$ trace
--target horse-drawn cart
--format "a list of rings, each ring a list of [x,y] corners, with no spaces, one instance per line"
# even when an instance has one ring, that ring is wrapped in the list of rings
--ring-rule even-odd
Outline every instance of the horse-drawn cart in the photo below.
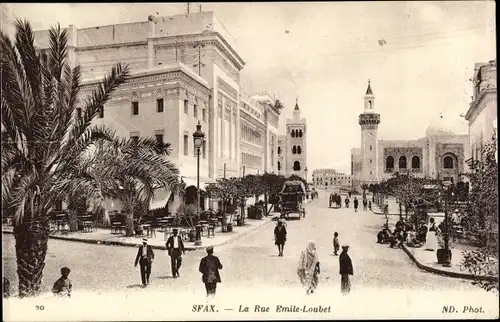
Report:
[[[303,182],[296,180],[298,181],[286,181],[279,195],[280,201],[281,217],[284,218],[289,219],[290,214],[298,214],[298,218],[305,217],[306,212],[303,206],[304,198],[305,200],[306,190]]]

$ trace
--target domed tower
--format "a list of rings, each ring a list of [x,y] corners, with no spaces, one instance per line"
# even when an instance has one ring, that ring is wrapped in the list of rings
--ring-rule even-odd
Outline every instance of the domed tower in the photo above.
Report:
[[[361,127],[361,157],[362,169],[360,183],[369,183],[378,181],[378,125],[380,122],[380,114],[375,112],[375,99],[369,79],[368,85],[364,99],[364,112],[359,115],[359,124]]]

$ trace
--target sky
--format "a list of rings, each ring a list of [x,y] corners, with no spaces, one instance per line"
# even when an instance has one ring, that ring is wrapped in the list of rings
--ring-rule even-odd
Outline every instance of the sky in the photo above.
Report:
[[[375,107],[381,118],[378,134],[379,139],[401,140],[422,138],[428,126],[443,127],[459,134],[466,134],[468,130],[467,121],[459,115],[466,113],[471,101],[474,64],[496,59],[495,6],[494,1],[414,2],[389,2],[266,3],[202,3],[202,11],[213,11],[236,41],[237,51],[247,64],[241,72],[241,85],[244,92],[267,91],[278,96],[286,104],[280,122],[280,131],[285,132],[286,118],[291,118],[297,97],[302,114],[307,120],[307,166],[310,171],[320,168],[332,168],[350,174],[350,150],[360,146],[360,128],[357,116],[364,111],[364,96],[369,78],[375,97]],[[186,12],[186,4],[141,3],[43,4],[4,4],[0,5],[2,9],[2,28],[9,28],[9,19],[14,16],[29,19],[34,29],[45,29],[58,22],[64,27],[72,24],[79,28],[147,20],[149,14],[167,16]],[[191,11],[199,11],[198,3],[191,3]]]

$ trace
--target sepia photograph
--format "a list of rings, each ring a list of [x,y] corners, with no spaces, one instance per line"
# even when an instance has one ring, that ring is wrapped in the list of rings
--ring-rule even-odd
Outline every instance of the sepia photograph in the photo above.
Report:
[[[348,1],[304,2],[1,3],[1,128],[3,321],[130,321],[422,319],[499,319],[499,271],[496,2],[479,1]]]

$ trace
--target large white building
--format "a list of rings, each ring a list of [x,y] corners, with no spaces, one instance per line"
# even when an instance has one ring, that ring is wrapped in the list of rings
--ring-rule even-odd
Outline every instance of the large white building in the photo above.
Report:
[[[351,170],[354,190],[360,191],[361,184],[375,183],[390,178],[395,172],[412,174],[419,177],[428,177],[451,181],[457,183],[462,175],[468,170],[466,162],[470,155],[468,135],[457,135],[444,129],[429,127],[424,138],[413,140],[378,140],[378,126],[381,121],[380,113],[376,113],[375,104],[375,96],[369,82],[364,99],[364,112],[359,115],[359,123],[361,127],[361,148],[351,149]]]
[[[476,160],[480,157],[481,147],[490,140],[496,132],[497,122],[497,72],[496,59],[486,63],[475,63],[474,74],[472,78],[473,86],[473,92],[472,101],[465,117],[469,124],[469,133],[471,153],[471,157]]]
[[[313,185],[316,190],[328,190],[335,191],[343,189],[351,190],[352,186],[351,177],[352,176],[347,174],[338,172],[333,169],[315,169],[312,174],[312,179]]]
[[[307,180],[307,126],[306,119],[301,117],[298,98],[293,113],[293,119],[287,119],[286,128],[286,134],[278,137],[277,151],[278,155],[278,173],[287,176],[294,174],[299,176]]]
[[[68,26],[69,61],[71,65],[80,65],[83,82],[81,94],[86,95],[116,63],[129,64],[131,71],[131,80],[119,88],[104,107],[95,123],[112,125],[122,137],[153,136],[172,145],[171,160],[177,164],[188,187],[196,186],[196,157],[192,134],[200,121],[206,142],[201,154],[200,167],[201,188],[218,178],[241,176],[246,166],[247,173],[273,171],[277,166],[276,153],[279,118],[283,105],[276,99],[268,94],[253,95],[247,100],[241,95],[240,72],[245,63],[236,50],[236,42],[211,11],[160,17],[149,16],[147,21],[78,29],[74,26]],[[40,51],[49,47],[48,30],[35,31],[35,41]],[[166,193],[151,208],[164,207],[170,193]]]

